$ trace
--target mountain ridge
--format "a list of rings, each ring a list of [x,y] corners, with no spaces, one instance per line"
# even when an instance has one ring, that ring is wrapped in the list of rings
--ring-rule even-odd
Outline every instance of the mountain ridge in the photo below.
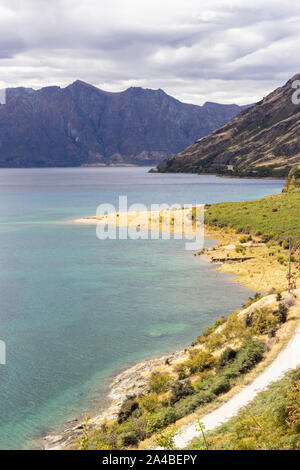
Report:
[[[296,74],[283,86],[276,89],[260,101],[249,108],[241,111],[241,113],[207,136],[202,137],[182,151],[158,165],[158,172],[178,172],[211,173],[223,175],[263,177],[285,177],[293,166],[300,162],[300,106],[292,103],[292,96],[295,90],[292,86],[293,82],[300,79],[300,74]]]
[[[24,87],[10,88],[6,89],[6,104],[0,105],[0,167],[39,167],[123,164],[153,165],[175,154],[200,137],[206,135],[238,114],[244,108],[237,105],[224,105],[216,103],[206,103],[200,106],[181,102],[160,89],[156,90],[132,87],[120,92],[107,92],[80,80],[76,80],[71,84],[63,88],[56,86],[49,86],[36,90]]]

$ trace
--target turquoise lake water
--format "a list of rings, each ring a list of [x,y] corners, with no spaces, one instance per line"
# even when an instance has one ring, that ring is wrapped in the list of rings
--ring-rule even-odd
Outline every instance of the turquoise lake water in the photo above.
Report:
[[[60,426],[69,418],[77,417],[87,410],[92,413],[102,407],[109,378],[120,369],[137,361],[186,346],[210,323],[221,314],[225,314],[240,306],[251,294],[249,290],[232,282],[229,275],[217,273],[213,267],[184,249],[184,240],[97,240],[94,226],[79,226],[66,223],[72,219],[95,214],[97,206],[102,203],[117,204],[119,195],[127,195],[130,203],[143,203],[149,206],[153,203],[207,203],[256,199],[281,190],[284,182],[276,180],[244,180],[192,175],[160,175],[147,173],[147,168],[75,168],[71,169],[48,169],[0,170],[0,340],[5,341],[7,350],[7,365],[0,365],[0,449],[27,449],[31,440]]]

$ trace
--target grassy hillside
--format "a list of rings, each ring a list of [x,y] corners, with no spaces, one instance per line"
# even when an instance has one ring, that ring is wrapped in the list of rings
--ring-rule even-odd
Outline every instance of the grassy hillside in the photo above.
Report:
[[[238,416],[233,418],[213,432],[207,434],[205,444],[202,438],[198,439],[194,439],[189,449],[200,449],[219,450],[300,450],[300,367],[295,370],[286,374],[284,378],[273,384],[265,391],[259,394],[256,399],[241,412]]]
[[[245,202],[223,203],[206,206],[205,223],[212,226],[223,227],[230,227],[239,233],[242,233],[263,236],[266,240],[272,238],[284,236],[300,236],[300,191],[296,190],[290,192],[274,195],[255,201]]]

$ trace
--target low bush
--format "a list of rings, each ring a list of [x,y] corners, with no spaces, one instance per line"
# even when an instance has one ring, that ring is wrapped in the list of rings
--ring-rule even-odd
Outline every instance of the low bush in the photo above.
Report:
[[[246,328],[251,328],[252,334],[268,334],[270,330],[277,326],[279,321],[279,313],[275,312],[272,309],[264,307],[266,308],[257,309],[246,317],[245,324]]]
[[[249,297],[249,299],[244,303],[243,304],[243,308],[247,308],[248,307],[262,298],[262,295],[260,293],[256,293],[253,297]]]
[[[174,382],[171,388],[171,392],[170,403],[173,404],[180,400],[181,398],[194,393],[194,390],[189,380],[179,381]]]
[[[185,364],[190,371],[191,375],[197,372],[202,372],[213,368],[216,362],[214,356],[210,353],[197,349],[193,349],[189,351],[189,357],[186,361]]]
[[[233,371],[235,368],[238,374],[244,374],[250,370],[258,363],[263,359],[264,351],[264,342],[257,340],[248,340],[243,343],[241,348],[238,352],[236,358],[232,363]]]
[[[231,388],[231,383],[228,377],[224,376],[219,376],[214,382],[211,388],[211,393],[218,396],[220,394],[228,392]]]
[[[192,395],[183,398],[174,405],[176,411],[177,419],[179,419],[189,414],[193,413],[196,409],[209,403],[217,397],[210,391],[205,391],[207,392],[202,392]]]
[[[214,333],[214,334],[207,338],[205,345],[208,350],[212,352],[218,349],[222,346],[224,342],[224,338],[222,334],[217,332]]]
[[[239,243],[244,244],[242,243],[246,243],[252,240],[252,239],[251,235],[247,236],[244,236],[240,238]]]
[[[217,366],[217,370],[219,370],[226,366],[227,365],[234,360],[237,354],[237,352],[233,349],[229,347],[227,347],[220,356],[218,360]]]
[[[178,364],[175,368],[175,372],[178,374],[178,378],[179,380],[183,380],[188,377],[189,373],[188,375],[187,367],[182,363],[180,364]]]
[[[220,315],[220,317],[212,324],[214,325],[206,326],[206,327],[202,335],[196,338],[194,345],[197,344],[201,344],[205,343],[206,340],[208,336],[209,336],[220,326],[227,321],[224,315]]]
[[[124,402],[123,403],[118,414],[118,423],[120,424],[127,420],[132,414],[139,406],[139,404],[135,396],[128,396]]]
[[[122,447],[127,447],[134,446],[138,444],[139,438],[138,433],[135,431],[131,431],[129,432],[120,434],[120,443]]]
[[[144,395],[139,398],[138,402],[141,409],[145,409],[146,411],[150,412],[154,411],[157,407],[159,403],[159,402],[158,398],[156,394],[152,394],[148,395]]]
[[[175,409],[170,406],[166,408],[161,408],[160,410],[155,413],[151,415],[151,419],[149,419],[149,425],[151,434],[157,431],[162,429],[167,426],[174,423],[178,418],[178,414],[177,416]]]
[[[156,393],[161,393],[167,391],[172,381],[170,374],[167,373],[153,372],[148,382],[148,386],[150,391]]]
[[[278,311],[275,312],[275,315],[278,319],[280,323],[285,323],[287,320],[288,308],[285,304],[281,303],[280,303],[278,307]]]

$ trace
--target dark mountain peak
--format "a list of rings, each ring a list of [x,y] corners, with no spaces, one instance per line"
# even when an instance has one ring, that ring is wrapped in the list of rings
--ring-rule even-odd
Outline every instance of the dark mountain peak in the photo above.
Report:
[[[297,80],[300,80],[300,73],[298,73],[294,75],[287,83],[288,84],[289,84]]]
[[[203,105],[204,108],[209,108],[226,107],[239,107],[238,105],[231,103],[227,104],[223,104],[214,102],[206,101]]]
[[[171,99],[175,99],[169,95],[159,88],[160,89],[154,89],[139,87],[131,87],[124,91],[126,92],[123,93],[126,93],[137,96],[163,96],[167,97]]]
[[[278,88],[268,95],[264,99],[250,107],[246,107],[233,119],[207,136],[202,138],[167,161],[162,162],[158,167],[159,171],[166,172],[194,172],[203,173],[234,174],[238,176],[286,176],[290,168],[300,161],[300,105],[295,105],[292,100],[292,96],[295,90],[292,86],[292,82],[300,79],[300,74],[297,74],[284,85]]]
[[[15,96],[16,97],[24,95],[32,94],[36,92],[37,91],[32,88],[18,87],[14,88],[6,88],[6,93],[11,96]]]
[[[128,163],[153,165],[177,153],[198,138],[206,135],[232,118],[240,111],[239,107],[232,109],[221,105],[214,111],[195,105],[183,103],[168,95],[162,89],[153,90],[135,86],[121,92],[106,92],[81,80],[77,80],[65,88],[55,87],[47,87],[37,90],[20,88],[10,90],[14,98],[8,106],[0,106],[0,167],[52,166],[79,166],[85,164],[98,165]]]
[[[35,99],[37,91],[35,89],[22,87],[18,87],[16,88],[7,88],[6,91],[6,101],[8,104],[14,102],[18,100],[25,102],[31,102]]]
[[[94,86],[88,83],[81,80],[77,80],[75,81],[71,84],[67,86],[67,88],[74,87],[94,87]]]
[[[108,94],[111,92],[107,92],[93,85],[88,83],[81,80],[76,80],[71,84],[66,87],[66,90],[74,90],[75,92],[80,91],[93,91],[104,94]]]
[[[62,90],[59,86],[47,86],[42,88],[36,92],[37,94],[45,96],[47,95],[52,96],[50,95],[56,94]]]
[[[157,91],[155,90],[141,87],[137,87],[133,86],[125,90],[124,93],[127,93],[135,95],[142,95],[153,94]]]

